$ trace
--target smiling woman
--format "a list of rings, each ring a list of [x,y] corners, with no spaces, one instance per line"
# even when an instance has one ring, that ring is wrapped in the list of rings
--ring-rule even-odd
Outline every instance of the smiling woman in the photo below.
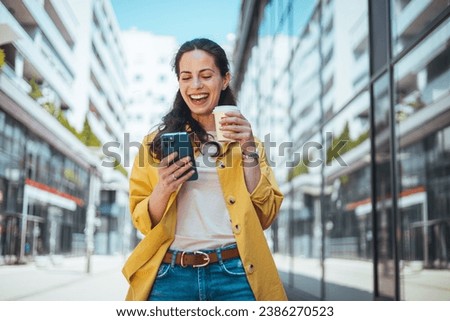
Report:
[[[237,105],[229,83],[231,78],[228,61],[224,50],[216,43],[208,39],[200,38],[184,43],[176,53],[174,67],[180,85],[172,109],[163,119],[157,131],[146,137],[133,166],[130,181],[130,207],[134,224],[145,236],[127,261],[123,271],[130,283],[127,300],[286,300],[286,296],[267,243],[263,230],[268,228],[276,217],[283,198],[266,159],[262,144],[258,144],[253,135],[251,125],[238,110],[226,111],[217,128],[212,110],[219,105]],[[161,151],[161,139],[165,133],[188,132],[191,138],[190,143],[195,150],[195,159],[188,156],[176,161],[176,152],[163,157]],[[202,155],[202,147],[211,143],[217,144],[219,153]],[[216,129],[228,132],[224,136],[230,140],[222,144],[217,142]],[[198,173],[198,180],[188,180],[193,174],[192,168],[194,160]]]
[[[215,66],[214,58],[206,52],[202,50],[193,50],[184,54],[180,61],[180,74],[179,78],[180,92],[184,100],[187,104],[193,116],[197,122],[202,123],[204,128],[208,131],[214,130],[214,119],[212,115],[212,110],[218,105],[221,92],[227,89],[230,79],[230,73],[226,71],[225,75],[221,75],[219,68]]]
[[[176,96],[172,110],[163,118],[163,124],[159,127],[160,131],[155,137],[151,146],[152,151],[159,157],[161,156],[160,136],[164,133],[185,131],[188,126],[196,139],[203,143],[209,140],[208,131],[215,131],[214,117],[212,113],[213,109],[218,105],[236,105],[236,100],[230,87],[228,86],[231,79],[228,60],[223,49],[213,41],[206,39],[196,39],[185,43],[180,48],[174,60],[174,69],[179,82],[179,89]]]

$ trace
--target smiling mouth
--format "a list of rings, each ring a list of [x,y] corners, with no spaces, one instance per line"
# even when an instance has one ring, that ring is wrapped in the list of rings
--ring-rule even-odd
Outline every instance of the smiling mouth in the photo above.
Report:
[[[209,96],[209,94],[191,94],[193,95],[189,95],[190,99],[195,103],[203,103]]]

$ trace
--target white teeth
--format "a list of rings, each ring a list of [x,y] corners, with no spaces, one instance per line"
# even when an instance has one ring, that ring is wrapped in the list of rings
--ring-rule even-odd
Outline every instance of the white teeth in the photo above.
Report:
[[[190,95],[191,99],[197,99],[195,100],[206,98],[209,96],[206,94],[198,94],[196,95]]]

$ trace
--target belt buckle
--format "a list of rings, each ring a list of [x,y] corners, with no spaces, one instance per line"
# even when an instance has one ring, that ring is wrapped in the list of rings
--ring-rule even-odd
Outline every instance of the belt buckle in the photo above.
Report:
[[[210,258],[208,254],[204,252],[200,251],[194,251],[193,254],[195,255],[200,254],[204,256],[204,258],[205,262],[201,264],[196,265],[192,265],[194,268],[207,266],[210,262]],[[184,263],[184,257],[186,253],[184,250],[181,254],[181,260],[180,264],[183,268],[187,267],[187,264]]]
[[[181,254],[181,260],[180,265],[184,268],[188,266],[185,264],[184,263],[184,257],[186,253],[184,250]]]
[[[201,251],[194,251],[194,255],[199,254],[203,255],[205,257],[203,257],[205,261],[203,264],[193,265],[194,268],[203,267],[207,266],[210,262],[210,258],[208,254]]]

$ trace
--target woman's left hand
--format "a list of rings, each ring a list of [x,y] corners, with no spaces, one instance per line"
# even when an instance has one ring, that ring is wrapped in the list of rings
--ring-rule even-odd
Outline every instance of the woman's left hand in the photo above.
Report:
[[[225,117],[222,118],[219,123],[221,124],[220,130],[224,131],[223,136],[232,140],[239,142],[241,148],[245,148],[245,147],[250,145],[254,145],[254,137],[252,131],[251,125],[247,119],[238,111],[230,111],[225,113]]]

